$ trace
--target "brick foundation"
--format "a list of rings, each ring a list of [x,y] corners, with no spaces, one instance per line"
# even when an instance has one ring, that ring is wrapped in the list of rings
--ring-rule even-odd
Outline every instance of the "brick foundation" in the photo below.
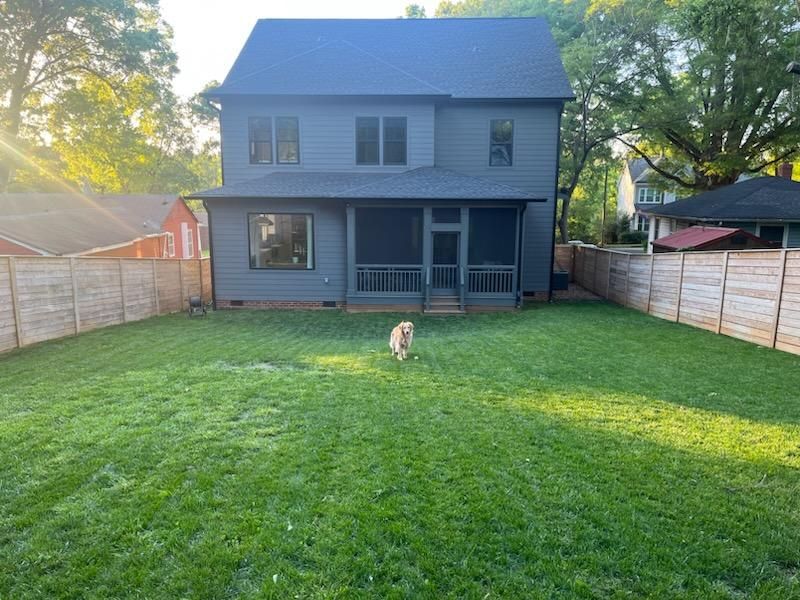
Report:
[[[216,304],[218,309],[236,309],[240,308],[251,309],[282,309],[305,310],[338,309],[345,307],[345,302],[336,302],[334,306],[325,306],[322,301],[280,301],[274,300],[254,301],[244,300],[246,301],[224,300],[217,299]]]

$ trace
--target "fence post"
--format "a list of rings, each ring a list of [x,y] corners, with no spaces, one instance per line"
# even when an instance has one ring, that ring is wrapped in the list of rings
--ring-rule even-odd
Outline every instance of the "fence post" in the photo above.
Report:
[[[605,298],[610,300],[611,290],[610,286],[611,284],[611,274],[613,257],[613,253],[605,251],[607,255],[608,259],[607,279],[606,284],[606,289]]]
[[[160,305],[158,285],[156,259],[152,259],[152,270],[154,291],[155,305],[156,311],[156,315],[160,315]]]
[[[770,347],[774,348],[776,344],[777,332],[779,322],[785,275],[785,271],[787,255],[787,250],[783,249],[781,252],[781,262],[778,277],[778,283],[776,301],[775,313],[772,326]]]
[[[75,257],[70,257],[69,261],[72,286],[72,291],[74,311],[75,329],[75,333],[77,336],[80,332],[80,314],[78,296],[78,289],[75,271]]]
[[[646,309],[646,313],[648,314],[650,313],[650,309],[652,294],[653,275],[654,267],[654,254],[650,253],[650,270],[649,274],[648,295]]]
[[[716,331],[717,335],[721,333],[722,320],[724,309],[724,297],[726,288],[728,264],[728,260],[730,252],[726,251],[723,255],[722,276],[720,288],[720,296],[718,316]]]
[[[628,254],[628,256],[626,268],[625,289],[624,301],[623,305],[628,307],[629,303],[629,282],[631,274],[630,272],[631,258],[631,254]]]
[[[118,261],[118,266],[120,281],[120,285],[122,308],[122,315],[123,323],[127,322],[127,301],[124,280],[123,265],[121,257]]]
[[[9,256],[8,261],[11,297],[15,322],[15,328],[17,340],[17,347],[21,347],[24,345],[22,331],[20,316],[20,309],[17,289],[16,268],[15,258]]]
[[[682,291],[682,285],[684,269],[685,259],[686,253],[681,251],[680,269],[679,274],[677,294],[676,317],[675,322],[680,322],[680,310]]]
[[[179,269],[179,312],[183,310],[184,306],[184,288],[183,265],[183,261],[179,259],[178,261]]]

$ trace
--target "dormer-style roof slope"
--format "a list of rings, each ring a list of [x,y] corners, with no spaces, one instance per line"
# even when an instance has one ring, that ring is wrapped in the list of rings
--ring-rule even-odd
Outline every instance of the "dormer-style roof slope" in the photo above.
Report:
[[[268,19],[259,20],[222,85],[206,93],[209,97],[224,97],[230,95],[365,95],[441,96],[468,99],[570,99],[574,97],[561,62],[559,51],[544,19],[537,18],[435,19],[347,20],[325,19],[297,20]]]

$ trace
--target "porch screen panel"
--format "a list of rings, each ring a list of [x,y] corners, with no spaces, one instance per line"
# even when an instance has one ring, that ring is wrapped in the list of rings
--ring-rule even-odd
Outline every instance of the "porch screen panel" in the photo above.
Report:
[[[517,210],[513,208],[470,208],[469,218],[468,263],[473,266],[490,265],[515,265],[515,248],[517,233]]]
[[[361,264],[384,265],[422,265],[422,244],[423,212],[421,208],[356,208],[356,263]]]

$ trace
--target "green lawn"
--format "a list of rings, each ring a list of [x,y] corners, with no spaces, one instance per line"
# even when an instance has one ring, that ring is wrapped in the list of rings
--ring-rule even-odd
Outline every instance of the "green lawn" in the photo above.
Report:
[[[180,314],[93,332],[0,356],[0,598],[250,598],[409,598],[640,598],[800,598],[800,358],[658,320],[608,304],[537,305],[519,313],[442,318],[413,317],[418,331],[409,362],[390,359],[387,334],[401,316],[290,312],[221,312],[193,321]]]

